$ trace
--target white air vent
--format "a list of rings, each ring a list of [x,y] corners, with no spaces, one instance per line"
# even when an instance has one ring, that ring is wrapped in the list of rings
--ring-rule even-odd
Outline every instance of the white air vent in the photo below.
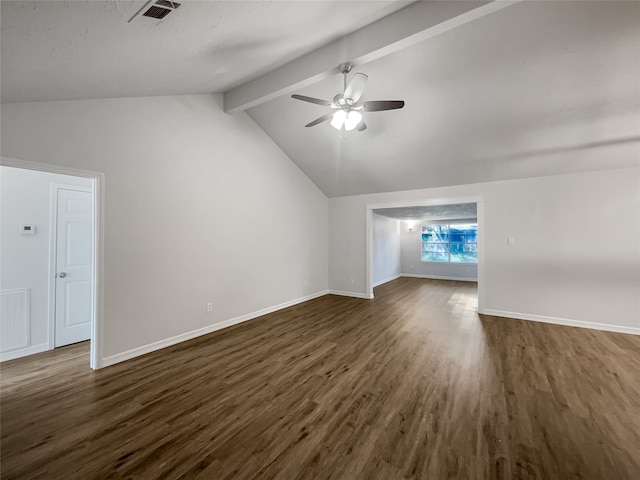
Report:
[[[0,353],[5,353],[9,351],[28,347],[30,340],[30,289],[23,289],[9,290],[0,292],[0,316],[2,320],[0,323]]]
[[[162,21],[171,13],[178,9],[182,5],[179,3],[167,0],[150,0],[139,10],[134,14],[128,22],[136,20],[136,24],[140,20],[156,24]]]

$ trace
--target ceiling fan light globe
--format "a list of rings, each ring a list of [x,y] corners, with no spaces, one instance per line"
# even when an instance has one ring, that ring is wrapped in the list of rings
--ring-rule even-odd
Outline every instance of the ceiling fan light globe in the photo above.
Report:
[[[338,130],[342,128],[347,118],[347,113],[343,110],[337,110],[333,115],[333,117],[331,121],[331,126]]]
[[[344,122],[345,130],[350,131],[356,128],[361,121],[363,117],[361,113],[357,111],[351,111],[347,114]]]

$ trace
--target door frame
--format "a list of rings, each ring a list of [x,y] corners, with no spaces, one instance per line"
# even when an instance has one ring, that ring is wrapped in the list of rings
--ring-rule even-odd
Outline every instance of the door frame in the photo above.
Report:
[[[56,313],[57,287],[56,277],[57,273],[57,259],[58,201],[58,194],[60,190],[72,190],[93,193],[95,186],[95,181],[92,181],[92,186],[88,187],[64,184],[60,183],[52,183],[50,187],[50,205],[51,209],[50,214],[49,267],[49,287],[48,318],[48,332],[47,336],[48,340],[49,350],[56,348],[55,345],[56,325],[57,317]],[[92,219],[92,247],[95,243],[95,236],[96,222],[94,216]],[[92,288],[91,309],[92,307],[92,319],[96,316],[93,312],[95,308],[95,293]],[[95,270],[95,254],[92,258],[92,272]],[[91,321],[92,328],[90,339],[93,340],[93,321]],[[92,204],[96,201],[92,194]],[[94,275],[92,274],[92,281],[95,281]],[[95,215],[95,207],[92,214]]]
[[[366,249],[365,272],[365,294],[369,299],[374,299],[372,278],[373,272],[373,256],[372,252],[373,238],[373,210],[384,208],[389,208],[442,205],[468,203],[476,203],[477,207],[478,243],[478,277],[477,281],[478,309],[478,313],[483,313],[485,300],[484,295],[484,281],[485,275],[484,252],[485,222],[484,201],[484,197],[480,195],[473,196],[440,198],[435,198],[423,200],[406,201],[382,204],[365,204],[365,213]]]
[[[93,222],[94,220],[92,257],[93,265],[92,313],[90,351],[90,368],[95,370],[102,367],[103,352],[104,312],[104,233],[105,229],[104,200],[105,173],[90,171],[55,165],[22,160],[3,156],[0,159],[0,165],[22,169],[61,174],[91,179],[93,184]],[[50,296],[49,303],[48,344],[51,349],[53,337],[51,310],[51,287],[53,270],[49,271]]]

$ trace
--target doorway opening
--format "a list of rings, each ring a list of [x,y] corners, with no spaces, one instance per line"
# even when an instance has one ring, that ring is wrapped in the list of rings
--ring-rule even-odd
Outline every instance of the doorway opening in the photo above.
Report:
[[[366,205],[366,291],[370,299],[374,297],[373,288],[401,276],[477,282],[478,290],[478,312],[482,313],[484,302],[482,286],[484,275],[483,239],[484,235],[484,203],[481,197],[435,199],[405,203]]]
[[[90,343],[89,364],[92,369],[100,368],[101,350],[100,324],[101,318],[101,194],[104,181],[102,174],[24,161],[2,157],[0,168],[2,223],[0,231],[1,243],[2,276],[0,280],[0,299],[2,340],[0,344],[0,361],[10,360],[85,341]]]

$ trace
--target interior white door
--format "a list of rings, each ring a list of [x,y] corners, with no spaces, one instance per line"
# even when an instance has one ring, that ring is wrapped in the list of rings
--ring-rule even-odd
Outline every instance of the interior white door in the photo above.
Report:
[[[56,347],[67,345],[89,339],[91,334],[91,328],[93,293],[93,196],[91,192],[78,189],[57,188],[56,261],[55,316],[55,330],[54,343]]]

